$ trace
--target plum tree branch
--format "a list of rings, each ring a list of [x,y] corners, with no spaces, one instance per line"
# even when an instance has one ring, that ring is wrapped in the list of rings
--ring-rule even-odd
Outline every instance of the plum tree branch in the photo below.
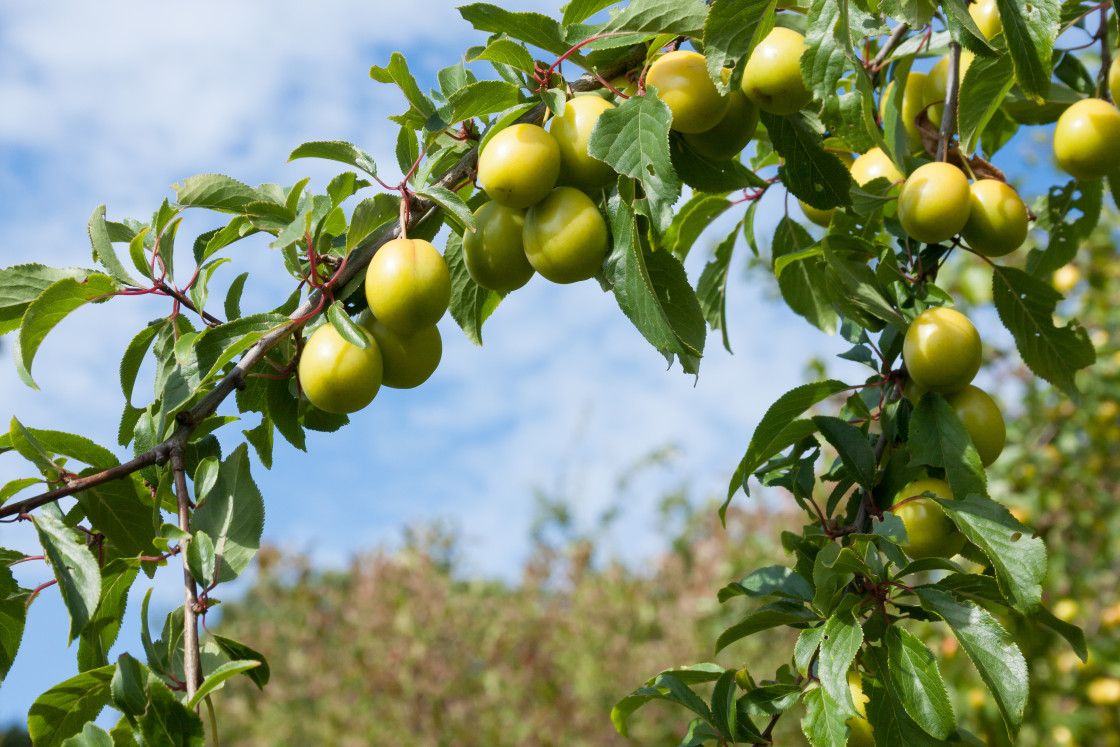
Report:
[[[873,76],[877,77],[881,69],[884,65],[887,59],[910,30],[909,24],[900,23],[893,30],[887,41],[872,60],[867,64],[866,69],[872,72]]]
[[[196,584],[189,567],[188,552],[181,552],[184,576],[184,676],[187,699],[192,699],[202,683],[202,674],[198,632],[198,618],[199,608]],[[170,459],[174,478],[177,501],[179,528],[190,535],[190,507],[182,443],[171,446]],[[182,543],[190,543],[189,538]]]
[[[937,161],[948,162],[949,147],[955,127],[959,90],[959,79],[961,48],[960,42],[951,41],[949,47],[946,89],[938,140]]]
[[[179,425],[168,438],[125,464],[70,482],[67,486],[20,501],[0,506],[0,518],[26,515],[29,511],[78,492],[126,476],[145,467],[165,464],[177,448],[182,449],[199,423],[212,415],[231,393],[244,387],[247,374],[277,345],[304,327],[320,304],[323,293],[330,288],[313,291],[304,302],[290,314],[289,321],[268,332],[247,350],[235,366],[193,408],[178,415]],[[346,265],[335,279],[331,287],[343,287],[364,270],[380,247],[425,221],[440,208],[434,201],[418,195],[413,197],[413,204],[406,226],[395,222],[382,231],[357,245],[350,254]],[[462,183],[477,167],[478,148],[477,144],[436,180],[435,185],[450,189]],[[608,80],[638,64],[645,58],[646,51],[643,45],[628,47],[615,61],[596,72]],[[586,73],[569,86],[575,92],[589,91],[603,87],[595,73]],[[519,118],[517,122],[539,122],[547,106],[542,102]]]

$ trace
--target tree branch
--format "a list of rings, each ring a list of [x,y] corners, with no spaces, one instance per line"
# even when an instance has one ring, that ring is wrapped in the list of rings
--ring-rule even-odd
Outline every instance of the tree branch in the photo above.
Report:
[[[290,320],[267,333],[248,349],[232,370],[217,383],[195,406],[179,415],[179,426],[169,438],[125,464],[73,481],[66,486],[25,500],[0,506],[0,518],[23,515],[36,508],[83,490],[126,476],[145,467],[165,463],[177,447],[181,449],[188,441],[197,424],[214,414],[223,401],[236,390],[244,387],[247,374],[278,344],[305,326],[311,314],[319,307],[323,291],[318,289],[290,314]],[[378,234],[362,242],[350,254],[346,265],[331,287],[343,287],[364,270],[378,249],[387,242],[400,236],[402,231],[401,224],[393,224]],[[440,177],[435,184],[447,188],[452,188],[464,181],[477,167],[478,149],[476,145]],[[634,45],[611,64],[598,71],[599,75],[609,80],[643,61],[646,53],[644,46]],[[405,230],[415,228],[439,209],[437,203],[416,195]],[[575,92],[594,90],[603,86],[594,73],[586,73],[569,86]],[[546,108],[543,101],[520,118],[519,123],[540,121]]]
[[[949,47],[946,89],[938,141],[937,160],[944,162],[948,161],[949,146],[955,127],[959,89],[959,78],[961,47],[959,42],[951,41]]]
[[[894,29],[887,41],[872,60],[867,64],[866,69],[872,72],[873,76],[877,77],[886,60],[910,30],[909,24],[901,23],[894,28]]]
[[[192,699],[202,682],[201,661],[198,632],[198,617],[199,607],[195,581],[190,571],[187,552],[181,552],[184,575],[184,673],[187,699]],[[179,528],[186,533],[190,534],[190,507],[182,444],[176,444],[171,447],[170,458],[177,496]],[[191,542],[184,539],[181,544]]]
[[[1109,37],[1109,19],[1107,5],[1100,9],[1101,17],[1100,25],[1097,35],[1100,40],[1101,69],[1098,83],[1097,92],[1099,96],[1104,97],[1106,85],[1109,75],[1109,69],[1111,65],[1111,53]],[[1116,102],[1119,92],[1108,90],[1106,99]]]
[[[177,300],[179,303],[198,314],[206,322],[212,326],[215,326],[223,324],[222,320],[204,311],[197,309],[191,299],[179,291],[163,282],[158,284],[159,290]]]

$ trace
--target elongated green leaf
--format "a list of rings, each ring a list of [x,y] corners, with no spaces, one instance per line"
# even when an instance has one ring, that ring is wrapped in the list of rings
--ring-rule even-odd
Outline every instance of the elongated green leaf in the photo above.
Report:
[[[818,650],[824,634],[824,625],[803,629],[800,633],[794,649],[794,661],[797,672],[801,674],[807,674],[814,656]]]
[[[703,31],[704,22],[708,12],[707,5],[701,0],[632,0],[604,26],[602,33],[628,31],[652,34],[667,34],[699,37]]]
[[[1019,731],[1028,697],[1028,667],[1025,659],[1009,634],[990,613],[971,602],[954,600],[948,593],[931,586],[918,586],[915,591],[923,608],[940,616],[949,626],[995,698],[1009,732],[1013,736]]]
[[[451,276],[452,293],[449,312],[462,329],[469,340],[481,347],[482,343],[481,329],[483,324],[498,306],[505,294],[484,288],[476,283],[469,273],[464,261],[461,235],[451,232],[443,254]]]
[[[806,384],[789,391],[772,404],[756,428],[743,458],[735,471],[728,492],[728,501],[741,486],[747,493],[746,478],[777,453],[794,442],[788,439],[791,432],[797,433],[797,439],[814,431],[816,427],[811,421],[798,421],[794,419],[822,400],[847,388],[846,384],[835,380]],[[720,516],[725,512],[726,502]]]
[[[562,23],[566,26],[571,24],[583,22],[596,13],[612,5],[618,4],[621,0],[571,0],[562,8],[563,12]]]
[[[825,281],[826,265],[822,251],[805,229],[787,217],[783,217],[776,227],[771,247],[771,251],[780,291],[784,300],[791,309],[815,326],[830,335],[835,334],[839,317],[829,298]],[[810,252],[813,247],[816,251]]]
[[[208,174],[190,177],[179,183],[172,185],[178,204],[185,207],[198,207],[227,212],[240,212],[251,202],[262,200],[263,196],[256,190],[227,176],[216,174]],[[163,251],[161,243],[161,255]]]
[[[245,661],[239,660],[225,663],[217,668],[207,676],[193,698],[187,704],[188,708],[194,708],[210,693],[224,686],[226,680],[246,671],[260,666],[261,662],[257,661]]]
[[[222,464],[217,483],[194,513],[192,526],[195,530],[206,532],[213,541],[218,561],[218,579],[223,582],[233,580],[247,568],[253,556],[259,548],[264,518],[264,505],[258,488],[250,475],[247,444],[240,444]]]
[[[619,734],[625,737],[629,736],[627,720],[638,708],[655,699],[666,700],[682,705],[698,715],[708,723],[712,725],[712,715],[708,706],[679,679],[671,673],[662,673],[656,677],[645,687],[639,689],[624,698],[612,708],[611,718]]]
[[[1026,615],[1038,609],[1041,598],[1041,584],[1045,574],[1047,561],[1045,547],[1041,539],[1031,536],[1031,531],[1017,520],[1006,507],[984,496],[973,494],[962,500],[949,500],[934,498],[971,542],[981,548],[992,563],[1002,592],[1015,608]]]
[[[289,162],[301,158],[319,158],[341,162],[356,167],[375,177],[377,172],[377,167],[372,157],[364,150],[350,143],[339,141],[313,141],[304,143],[292,151],[288,158]]]
[[[685,372],[695,373],[704,346],[706,327],[700,305],[679,261],[671,253],[651,251],[644,246],[638,235],[633,215],[617,193],[610,199],[609,208],[615,247],[605,263],[604,273],[611,284],[619,306],[634,325],[655,348],[669,359],[676,354]]]
[[[127,402],[131,405],[131,399],[137,375],[147,353],[158,333],[166,322],[163,318],[150,323],[135,336],[129,344],[120,363],[120,378],[122,391]]]
[[[475,230],[476,226],[473,214],[465,202],[456,193],[437,185],[417,189],[417,194],[428,198],[440,206],[445,212],[445,217],[458,228],[455,232],[461,233],[467,230]]]
[[[711,78],[722,92],[738,87],[741,81],[743,64],[753,49],[773,28],[776,0],[714,0],[704,24],[703,39],[707,66]],[[734,61],[736,65],[729,80],[725,83],[721,74],[726,60]]]
[[[721,331],[724,347],[731,352],[728,334],[726,314],[727,282],[729,275],[730,263],[734,246],[739,233],[739,227],[737,224],[725,239],[716,247],[713,258],[707,263],[697,284],[696,294],[704,319],[708,322],[712,329]]]
[[[183,705],[163,682],[154,674],[150,673],[148,682],[149,706],[143,715],[138,718],[141,733],[148,744],[171,745],[186,747],[205,747],[204,732],[202,722],[197,714]]]
[[[371,337],[349,317],[340,300],[328,306],[328,319],[331,325],[346,342],[360,349],[368,349],[372,343]]]
[[[435,113],[436,107],[430,99],[423,94],[409,70],[407,62],[404,56],[398,52],[394,52],[391,56],[389,64],[384,68],[373,66],[370,70],[370,77],[378,82],[396,84],[402,91],[410,105],[410,111],[404,116],[416,119],[418,124],[422,124]],[[357,167],[366,170],[364,166]]]
[[[211,634],[212,639],[216,642],[223,653],[232,660],[252,660],[258,662],[259,666],[242,671],[246,676],[257,685],[259,689],[264,687],[270,679],[270,668],[263,655],[246,645],[237,641],[217,635]]]
[[[101,532],[125,557],[151,553],[154,549],[152,542],[155,532],[152,501],[146,489],[133,475],[89,488],[76,494],[76,498],[95,529]],[[82,476],[96,474],[99,470],[93,468],[81,471]]]
[[[902,704],[908,715],[928,733],[944,740],[955,730],[956,720],[945,685],[932,652],[913,634],[895,625],[887,630],[886,638],[889,666],[887,674],[892,680],[895,689],[901,696]]]
[[[484,80],[469,84],[458,90],[448,98],[452,108],[450,119],[444,126],[470,119],[498,113],[525,102],[520,87],[505,81]],[[518,47],[524,52],[524,48]]]
[[[997,111],[1014,83],[1014,72],[1010,57],[1004,55],[991,58],[979,57],[974,60],[966,72],[961,84],[958,113],[961,144],[966,153],[973,153],[980,142],[983,131]]]
[[[864,692],[869,698],[866,708],[868,720],[873,728],[876,742],[888,745],[905,745],[909,747],[942,747],[950,743],[925,732],[906,712],[902,704],[902,697],[889,676],[875,679],[865,676],[862,680]],[[888,668],[888,655],[885,646],[866,647],[864,661],[869,663],[875,671],[885,673]]]
[[[45,555],[50,564],[70,616],[69,640],[76,638],[90,621],[97,607],[101,591],[101,576],[97,560],[86,545],[75,536],[75,531],[66,526],[62,521],[46,513],[39,513],[33,519]]]
[[[800,59],[802,74],[806,86],[818,100],[825,100],[836,93],[841,78],[849,68],[860,63],[853,50],[853,40],[849,31],[849,18],[853,26],[861,29],[860,36],[878,33],[871,25],[869,17],[860,11],[856,4],[831,0],[813,0],[808,13],[805,40],[806,47]],[[870,28],[863,29],[864,20],[869,21]]]
[[[845,711],[823,688],[816,688],[806,693],[804,697],[806,712],[801,722],[803,732],[813,747],[844,747],[847,743],[848,726]]]
[[[676,211],[674,218],[662,238],[662,245],[683,261],[700,235],[717,217],[727,211],[732,205],[725,194],[709,194],[698,192]]]
[[[119,656],[111,684],[112,706],[127,716],[140,716],[146,711],[148,701],[147,688],[148,669],[140,662],[125,652]]]
[[[109,734],[92,723],[85,723],[81,732],[69,738],[63,743],[62,747],[114,747],[114,743],[113,739]]]
[[[26,620],[27,608],[25,598],[30,591],[20,588],[10,569],[10,564],[25,557],[22,553],[0,548],[0,686],[4,682],[18,652],[22,638]]]
[[[761,631],[767,630],[778,626],[810,622],[819,619],[816,614],[800,603],[786,600],[780,600],[766,605],[749,614],[737,623],[726,630],[718,637],[715,649],[716,653],[732,643]]]
[[[867,490],[871,490],[874,486],[876,474],[876,466],[874,452],[866,436],[860,429],[841,419],[827,416],[817,416],[813,419],[822,435],[836,450],[843,463],[849,470],[856,481]]]
[[[822,239],[825,260],[828,266],[827,275],[836,302],[846,304],[840,307],[845,314],[854,313],[848,304],[878,320],[892,325],[903,334],[908,326],[906,322],[886,297],[880,286],[878,277],[865,260],[852,258],[849,249],[867,243],[853,237],[829,235]]]
[[[662,232],[672,221],[672,205],[680,194],[681,184],[672,166],[669,150],[669,126],[672,115],[667,105],[655,96],[633,96],[616,108],[605,111],[599,116],[589,140],[588,151],[591,156],[612,166],[616,172],[638,180],[642,184],[656,228]]]
[[[998,12],[1014,67],[1016,80],[1026,95],[1031,98],[1046,98],[1050,89],[1052,56],[1053,46],[1059,31],[1060,1],[1056,0],[996,0]]]
[[[821,641],[817,675],[824,690],[840,709],[850,716],[858,715],[850,693],[847,676],[855,657],[863,642],[863,630],[850,609],[846,609],[830,617],[824,627],[823,637]]]
[[[535,68],[533,57],[523,45],[508,39],[498,39],[492,42],[474,57],[467,61],[485,60],[511,66],[528,73],[532,73]]]
[[[108,229],[105,220],[106,207],[103,203],[93,213],[88,223],[87,228],[92,247],[92,253],[94,261],[99,262],[108,270],[110,275],[120,282],[133,286],[139,286],[138,282],[133,279],[119,259],[112,245]]]
[[[70,278],[80,282],[91,275],[95,271],[76,268],[59,269],[37,264],[22,264],[0,269],[0,336],[19,328],[22,317],[29,305],[54,283],[65,278]]]
[[[973,493],[987,495],[986,474],[978,454],[964,425],[955,411],[941,395],[927,392],[919,401],[912,415],[909,444],[914,463],[945,469],[946,477],[954,496],[962,498]]]
[[[736,596],[744,595],[749,597],[780,596],[795,600],[812,601],[813,591],[809,582],[788,566],[775,565],[756,570],[740,581],[729,584],[721,589],[718,594],[719,603],[723,603]]]
[[[111,665],[76,675],[51,688],[37,698],[28,712],[28,731],[36,747],[60,747],[65,740],[81,731],[87,722],[94,720],[110,699],[110,684],[115,667]]]
[[[504,33],[515,39],[526,42],[556,55],[562,55],[569,51],[570,46],[566,40],[563,28],[557,21],[539,13],[524,12],[520,13],[511,12],[487,3],[474,3],[457,8],[462,17],[476,29],[492,33]],[[582,57],[578,53],[570,57],[578,64],[582,64]]]
[[[851,176],[843,162],[834,154],[823,148],[823,127],[817,117],[803,112],[782,116],[761,112],[760,119],[766,127],[774,147],[784,160],[779,169],[781,180],[791,193],[811,206],[822,210],[850,204]]]
[[[1039,227],[1049,229],[1049,241],[1045,250],[1034,249],[1028,254],[1027,270],[1034,277],[1046,280],[1054,271],[1074,260],[1078,249],[1089,236],[1099,222],[1103,200],[1103,184],[1100,180],[1087,182],[1072,180],[1062,186],[1051,186],[1047,195],[1041,203]]]
[[[683,138],[675,137],[670,140],[670,154],[672,166],[681,180],[696,191],[707,193],[723,193],[748,188],[763,189],[770,185],[735,158],[723,160],[712,160],[699,153]]]
[[[30,371],[35,354],[48,333],[72,311],[93,300],[106,298],[119,289],[118,283],[107,275],[94,273],[80,281],[70,276],[57,280],[42,292],[24,311],[19,336],[20,360],[30,385],[37,388],[30,379]]]
[[[79,637],[78,662],[79,670],[84,671],[108,665],[108,653],[119,632],[126,608],[128,592],[138,571],[138,566],[129,563],[122,559],[114,559],[101,569],[101,594],[95,612]]]
[[[1092,364],[1097,359],[1086,330],[1075,323],[1062,327],[1054,325],[1053,314],[1061,295],[1046,282],[1014,267],[999,267],[993,275],[993,299],[1001,320],[1014,337],[1020,355],[1033,372],[1076,399],[1078,395],[1074,377],[1076,371]]]
[[[217,560],[213,544],[210,538],[205,532],[197,531],[187,545],[187,561],[192,576],[198,584],[204,587],[209,587],[215,579],[216,561]]]
[[[380,226],[398,215],[399,199],[386,194],[379,194],[375,196],[364,199],[356,205],[353,211],[350,225],[346,238],[346,249],[348,253],[358,246]]]
[[[1070,644],[1076,654],[1083,663],[1088,663],[1088,651],[1084,631],[1080,628],[1055,616],[1049,609],[1040,606],[1033,618],[1060,635]]]

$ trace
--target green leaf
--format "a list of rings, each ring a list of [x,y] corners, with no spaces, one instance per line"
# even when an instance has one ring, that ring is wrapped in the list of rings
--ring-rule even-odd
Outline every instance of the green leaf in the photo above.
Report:
[[[122,624],[127,602],[128,592],[137,574],[138,567],[120,558],[108,562],[101,570],[101,593],[95,612],[79,637],[78,664],[80,672],[108,665],[108,652],[116,639]]]
[[[236,320],[241,317],[240,301],[245,283],[248,278],[249,273],[245,272],[237,276],[231,284],[228,290],[224,303],[224,311],[227,322]]]
[[[708,723],[712,724],[712,715],[707,705],[680,680],[672,673],[662,673],[653,678],[646,686],[635,691],[621,700],[612,708],[611,719],[620,735],[625,737],[629,736],[627,720],[638,708],[655,699],[666,700],[682,705],[698,715]]]
[[[877,743],[910,747],[941,747],[950,743],[926,733],[907,713],[902,703],[902,695],[895,686],[892,678],[880,676],[880,679],[862,678],[864,692],[869,698],[866,708],[869,722],[873,728]],[[875,672],[886,673],[889,668],[886,648],[882,646],[865,647],[864,659]]]
[[[106,207],[103,203],[93,212],[87,226],[87,230],[91,241],[93,259],[103,265],[115,279],[122,283],[138,287],[139,283],[133,279],[117,256],[113,248],[105,220]]]
[[[668,34],[698,37],[702,35],[709,7],[701,0],[631,0],[628,5],[611,18],[600,33],[626,31],[650,34]]]
[[[223,653],[232,660],[252,660],[258,662],[259,666],[249,669],[242,672],[261,689],[267,684],[270,678],[270,669],[263,655],[246,645],[237,641],[219,635],[211,634],[211,638],[215,641]]]
[[[377,194],[376,196],[364,199],[356,205],[352,213],[350,226],[346,236],[346,252],[349,253],[358,246],[378,228],[398,215],[399,209],[399,198],[386,194]]]
[[[69,642],[78,636],[90,621],[97,607],[101,591],[101,576],[97,560],[85,543],[79,540],[75,531],[47,513],[40,513],[32,518],[46,557],[51,567],[70,616]]]
[[[848,726],[845,711],[821,687],[806,692],[803,699],[807,710],[801,722],[803,732],[813,747],[844,747],[847,743]]]
[[[469,273],[464,262],[462,244],[460,235],[453,232],[449,235],[443,256],[450,272],[452,291],[449,312],[462,329],[469,340],[481,347],[482,343],[481,329],[483,324],[498,306],[504,296],[502,293],[484,288],[476,283]]]
[[[221,258],[202,267],[198,271],[195,280],[190,289],[190,296],[195,306],[199,313],[203,312],[209,293],[208,288],[208,284],[213,274],[221,265],[231,260],[228,258]]]
[[[75,496],[94,528],[102,533],[125,556],[148,554],[154,549],[152,543],[155,532],[152,502],[148,492],[136,478],[132,475],[79,491]],[[99,472],[98,468],[90,468],[79,473],[83,477]]]
[[[194,696],[187,704],[188,708],[194,708],[210,693],[224,686],[226,680],[239,674],[260,666],[262,662],[256,661],[238,660],[224,663],[207,676]]]
[[[971,494],[962,500],[949,500],[934,498],[969,540],[979,547],[992,562],[1001,591],[1016,610],[1028,615],[1038,608],[1041,598],[1041,584],[1045,575],[1047,562],[1045,547],[1041,539],[1031,536],[1031,531],[1017,520],[1006,507],[984,496]]]
[[[822,640],[824,633],[824,625],[802,630],[795,645],[794,654],[794,661],[797,672],[803,675],[808,674],[809,668]]]
[[[209,174],[190,177],[181,182],[172,185],[178,204],[184,207],[197,207],[226,212],[242,212],[249,203],[265,199],[258,191],[242,183],[227,176],[215,174]]]
[[[827,266],[820,248],[804,228],[787,217],[783,217],[776,226],[771,249],[780,292],[787,305],[795,312],[815,326],[830,335],[835,334],[839,318],[831,303],[826,287],[825,276]]]
[[[735,681],[736,670],[729,669],[720,676],[713,689],[710,706],[713,718],[713,724],[718,732],[733,743],[738,740],[737,725],[738,720],[737,707],[737,687]]]
[[[28,384],[34,388],[38,388],[30,378],[31,367],[35,354],[47,334],[72,311],[91,301],[107,297],[119,290],[119,284],[107,275],[95,273],[80,281],[72,277],[65,277],[54,282],[39,295],[24,311],[19,334],[20,363]]]
[[[698,192],[677,210],[672,222],[664,233],[662,240],[663,247],[671,251],[683,261],[701,234],[716,218],[728,210],[733,205],[724,194],[709,194]]]
[[[466,203],[455,193],[443,187],[434,185],[418,189],[415,193],[433,201],[445,211],[445,215],[456,228],[456,232],[462,234],[463,231],[476,229],[474,217]]]
[[[417,124],[421,125],[436,112],[436,108],[432,101],[422,93],[410,71],[405,57],[398,52],[394,52],[391,56],[389,65],[383,68],[374,66],[370,70],[370,77],[378,82],[395,84],[401,89],[410,105],[410,110],[405,116],[416,120]],[[365,170],[363,166],[357,167]]]
[[[1054,324],[1053,315],[1061,295],[1046,282],[1016,268],[999,266],[993,275],[993,299],[1001,320],[1015,338],[1017,347],[1023,360],[1034,373],[1057,387],[1075,399],[1079,396],[1073,374],[1078,370],[1092,364],[1097,359],[1086,330],[1075,323],[1060,328]]]
[[[477,30],[493,33],[502,33],[556,55],[562,55],[568,52],[571,45],[566,41],[563,27],[553,19],[539,13],[523,12],[519,13],[511,12],[487,3],[474,3],[457,8],[462,17]],[[583,65],[582,57],[576,54],[569,58],[578,64]]]
[[[94,720],[110,699],[110,684],[115,667],[111,665],[78,674],[51,688],[37,698],[28,712],[28,729],[33,743],[38,747],[60,747],[65,740],[79,733],[87,722]]]
[[[877,469],[874,453],[866,435],[858,427],[838,418],[826,416],[815,416],[813,419],[822,435],[837,451],[838,455],[853,477],[865,489],[870,490],[874,487]]]
[[[781,180],[791,193],[811,206],[822,210],[850,204],[851,176],[843,162],[834,154],[823,149],[823,127],[816,116],[802,112],[782,117],[762,111],[759,117],[766,127],[774,147],[785,161],[778,169]]]
[[[851,609],[847,608],[829,618],[824,627],[824,631],[820,646],[817,675],[824,690],[843,712],[850,716],[858,715],[850,693],[847,676],[855,657],[863,642],[863,631]]]
[[[84,726],[81,732],[63,742],[62,747],[114,747],[113,738],[107,733],[92,723],[87,722]]]
[[[994,697],[1012,737],[1019,731],[1028,697],[1028,670],[1027,663],[1011,636],[990,613],[971,602],[954,600],[948,593],[931,586],[919,586],[914,589],[923,608],[938,615],[947,623]]]
[[[149,745],[180,745],[184,747],[205,747],[203,724],[197,714],[183,705],[163,682],[154,674],[150,673],[147,687],[150,703],[144,714],[138,718],[141,733]]]
[[[857,254],[849,249],[860,247],[866,243],[855,237],[830,235],[822,239],[823,252],[828,267],[827,276],[833,298],[841,307],[845,314],[852,314],[851,307],[845,308],[848,304],[876,319],[890,324],[902,333],[906,331],[908,324],[887,298],[880,286],[878,277],[864,259],[849,259],[846,255]]]
[[[801,70],[805,85],[815,98],[824,101],[836,93],[840,80],[848,70],[860,62],[852,50],[853,40],[849,30],[850,22],[858,28],[862,27],[864,19],[870,20],[855,4],[833,0],[812,0],[807,17],[807,29],[804,40],[806,47],[800,59]],[[858,36],[871,35],[878,32],[864,28]]]
[[[1099,221],[1103,200],[1103,183],[1099,180],[1086,182],[1072,180],[1063,186],[1052,186],[1038,209],[1040,214],[1039,227],[1049,229],[1049,241],[1045,250],[1032,249],[1027,258],[1027,270],[1035,278],[1046,279],[1056,270],[1072,261],[1083,241],[1088,238]],[[1070,213],[1075,213],[1076,217],[1068,221]]]
[[[0,548],[0,686],[9,672],[19,649],[26,620],[27,607],[25,601],[28,590],[20,588],[10,569],[10,564],[25,557],[22,553]]]
[[[268,418],[285,439],[294,446],[302,451],[306,451],[306,443],[305,434],[299,420],[299,404],[297,399],[290,390],[290,379],[274,379],[268,382],[267,393]]]
[[[815,621],[819,619],[817,615],[800,603],[786,600],[780,600],[765,605],[744,617],[740,621],[723,632],[717,639],[715,653],[719,652],[728,645],[741,639],[762,631],[785,625],[793,625]]]
[[[131,399],[137,375],[147,353],[158,333],[167,322],[163,318],[150,323],[135,336],[129,344],[120,363],[120,375],[121,387],[127,403],[131,404]]]
[[[902,704],[908,715],[928,733],[944,740],[955,730],[956,720],[945,685],[932,652],[913,634],[896,626],[887,629],[886,639],[889,667],[885,673],[891,678],[895,690],[901,695]]]
[[[439,127],[430,127],[427,129],[442,129],[448,125],[478,117],[482,117],[501,112],[525,102],[520,87],[511,83],[503,81],[484,80],[472,83],[458,90],[449,97],[452,110],[449,121],[441,122]],[[524,48],[518,47],[524,52]]]
[[[70,278],[80,282],[91,275],[94,271],[76,268],[60,269],[37,264],[24,264],[0,269],[0,336],[19,328],[22,317],[29,305],[54,283],[65,278]]]
[[[673,137],[670,141],[670,155],[673,168],[683,182],[698,192],[715,193],[723,193],[748,188],[762,189],[769,186],[767,182],[759,177],[735,158],[723,160],[712,160],[700,154],[682,137]]]
[[[264,505],[258,488],[250,475],[247,447],[243,442],[222,463],[218,482],[194,512],[191,528],[206,533],[212,538],[218,561],[218,579],[222,582],[233,580],[248,567],[253,556],[259,548],[264,518]]]
[[[127,716],[141,716],[147,708],[148,698],[146,685],[148,676],[148,670],[142,663],[125,652],[118,657],[116,668],[111,681],[112,706]]]
[[[638,180],[642,184],[657,230],[662,231],[668,227],[673,218],[672,205],[680,195],[681,185],[673,168],[669,152],[669,126],[672,115],[667,105],[655,96],[633,96],[616,108],[604,111],[599,117],[591,134],[588,147],[589,155],[610,165],[616,172]]]
[[[804,421],[793,420],[816,404],[830,396],[848,388],[845,383],[835,380],[827,380],[797,387],[782,395],[768,410],[756,428],[743,458],[735,471],[729,488],[727,501],[721,509],[721,519],[731,498],[741,486],[746,493],[746,478],[772,457],[806,435]],[[815,430],[815,424],[809,421],[808,425],[810,433]]]
[[[985,128],[998,110],[1014,83],[1014,72],[1010,57],[1004,55],[991,58],[977,57],[968,68],[960,86],[958,116],[961,144],[966,154],[975,152]]]
[[[651,344],[666,357],[677,355],[685,372],[695,373],[704,346],[706,327],[700,305],[681,264],[672,254],[664,251],[651,251],[644,246],[638,235],[633,215],[617,193],[608,201],[615,247],[605,263],[604,273],[611,284],[619,306],[634,325]]]
[[[986,474],[978,454],[972,443],[968,432],[956,412],[940,394],[926,393],[918,402],[911,417],[909,446],[914,464],[931,466],[945,469],[947,480],[955,497],[963,497],[973,493],[987,495]]]
[[[1059,31],[1060,2],[1056,0],[1032,0],[1028,3],[1023,0],[996,0],[998,12],[1009,52],[1014,64],[1016,81],[1029,98],[1047,98],[1050,88],[1053,45]]]
[[[372,156],[362,149],[350,143],[341,141],[313,141],[303,143],[291,152],[287,161],[310,157],[336,161],[358,168],[376,178],[377,168]],[[394,58],[399,56],[394,52]]]
[[[572,0],[562,7],[563,13],[562,22],[564,26],[582,22],[601,10],[617,3],[621,0]]]
[[[217,560],[213,543],[210,538],[205,532],[197,531],[186,546],[187,561],[192,576],[197,583],[203,587],[209,587],[214,581]]]
[[[1071,646],[1076,654],[1083,663],[1088,663],[1088,651],[1084,631],[1075,625],[1058,618],[1047,608],[1040,606],[1034,614],[1033,619],[1049,628],[1063,637]]]
[[[523,45],[509,39],[502,38],[492,42],[474,57],[467,61],[485,60],[511,66],[525,72],[532,73],[535,69],[535,64],[532,56]],[[615,3],[618,0],[610,0]]]
[[[771,596],[779,596],[807,602],[812,601],[813,589],[808,581],[788,566],[774,565],[756,570],[740,581],[731,583],[719,590],[718,599],[721,604],[736,596],[760,597]]]
[[[371,344],[371,337],[349,317],[341,301],[336,301],[328,307],[327,315],[329,322],[342,338],[346,342],[360,349],[368,349]]]
[[[723,93],[741,83],[743,64],[759,41],[763,39],[773,27],[776,0],[714,0],[704,24],[703,40],[707,67],[712,80]],[[725,83],[722,77],[722,71],[726,60],[734,60],[736,64],[730,79]]]
[[[726,308],[727,286],[731,259],[734,246],[739,233],[739,227],[737,224],[725,239],[716,247],[713,258],[707,263],[697,283],[696,295],[704,318],[714,330],[721,330],[724,347],[731,353],[727,329]]]

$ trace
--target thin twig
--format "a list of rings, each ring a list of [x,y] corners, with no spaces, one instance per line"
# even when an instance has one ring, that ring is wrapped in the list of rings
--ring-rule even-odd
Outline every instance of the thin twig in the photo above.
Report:
[[[943,162],[948,161],[949,146],[955,127],[959,89],[959,78],[961,47],[959,42],[951,41],[949,47],[947,78],[945,97],[939,134],[937,160]]]
[[[901,23],[895,27],[887,41],[872,60],[866,65],[866,69],[872,72],[873,76],[877,76],[887,59],[902,40],[905,35],[910,31],[909,24]]]
[[[181,553],[184,573],[184,675],[187,699],[192,700],[202,682],[201,660],[197,624],[199,606],[195,582],[189,568],[187,553]],[[177,496],[179,529],[190,534],[190,507],[184,460],[183,447],[180,443],[172,446],[170,458]]]
[[[1109,79],[1109,69],[1111,65],[1111,54],[1109,36],[1109,19],[1107,6],[1100,9],[1101,21],[1097,35],[1100,39],[1101,53],[1101,67],[1097,91],[1101,97],[1111,101],[1116,101],[1119,92],[1109,90],[1105,93],[1106,85],[1105,81]]]
[[[157,286],[159,290],[175,299],[192,311],[199,314],[210,326],[218,326],[224,323],[222,320],[204,311],[197,309],[191,299],[181,292],[161,281]]]

